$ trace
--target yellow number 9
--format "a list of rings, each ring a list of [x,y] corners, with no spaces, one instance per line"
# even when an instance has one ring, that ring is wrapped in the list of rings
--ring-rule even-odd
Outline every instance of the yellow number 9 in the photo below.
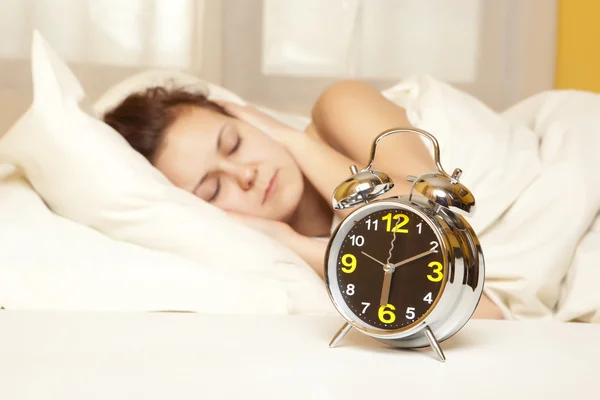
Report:
[[[386,304],[388,305],[380,306],[380,307],[378,311],[378,316],[380,321],[387,324],[390,324],[394,322],[396,317],[394,313],[392,312],[396,309],[395,308],[392,304]],[[388,308],[391,310],[386,310]]]
[[[428,275],[427,274],[427,278],[431,281],[434,282],[438,282],[442,280],[443,276],[442,270],[443,268],[442,264],[436,261],[433,261],[428,264],[429,267],[435,267],[433,271],[434,275],[436,276]]]
[[[341,270],[346,273],[351,273],[356,269],[357,261],[354,255],[350,254],[345,254],[342,258],[342,263],[346,268],[342,267]]]

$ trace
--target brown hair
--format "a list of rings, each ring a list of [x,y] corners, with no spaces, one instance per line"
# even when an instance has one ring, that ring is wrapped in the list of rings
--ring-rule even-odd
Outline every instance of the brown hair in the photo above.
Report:
[[[187,91],[182,88],[168,89],[164,87],[151,87],[143,91],[131,94],[118,105],[103,116],[104,121],[123,136],[132,147],[152,162],[155,155],[162,142],[166,130],[186,107],[195,106],[208,108],[221,113],[226,114],[225,110],[219,105],[211,101],[203,93]]]

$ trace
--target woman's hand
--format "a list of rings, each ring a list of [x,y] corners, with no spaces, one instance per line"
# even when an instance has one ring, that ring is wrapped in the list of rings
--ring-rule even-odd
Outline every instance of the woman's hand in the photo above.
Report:
[[[287,147],[291,142],[300,135],[304,135],[303,132],[298,131],[261,111],[255,107],[246,105],[240,105],[235,103],[222,101],[216,101],[216,103],[223,107],[228,114],[237,119],[245,122],[260,130],[282,144]]]

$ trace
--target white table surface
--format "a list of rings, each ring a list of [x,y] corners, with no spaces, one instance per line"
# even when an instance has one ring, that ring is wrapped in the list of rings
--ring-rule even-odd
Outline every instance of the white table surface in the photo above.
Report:
[[[225,398],[248,399],[350,399],[354,398],[385,399],[431,398],[440,394],[445,399],[600,399],[600,325],[471,320],[456,336],[442,344],[449,361],[440,363],[430,351],[399,350],[387,347],[353,330],[347,335],[338,348],[330,349],[327,344],[342,323],[339,317],[211,316],[191,314],[143,313],[76,313],[0,311],[0,399],[218,399]]]

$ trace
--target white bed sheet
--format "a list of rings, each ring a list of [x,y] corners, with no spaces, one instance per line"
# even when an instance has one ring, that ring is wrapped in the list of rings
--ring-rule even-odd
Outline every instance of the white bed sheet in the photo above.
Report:
[[[220,316],[136,313],[56,313],[0,311],[0,355],[0,399],[78,400],[92,398],[112,399],[287,399],[426,399],[527,400],[532,399],[557,400],[599,397],[597,371],[600,349],[596,344],[600,334],[599,325],[530,321],[471,321],[456,335],[442,344],[447,360],[441,364],[429,349],[417,351],[395,349],[384,345],[353,330],[332,350],[327,345],[342,323],[341,317],[289,316]]]

